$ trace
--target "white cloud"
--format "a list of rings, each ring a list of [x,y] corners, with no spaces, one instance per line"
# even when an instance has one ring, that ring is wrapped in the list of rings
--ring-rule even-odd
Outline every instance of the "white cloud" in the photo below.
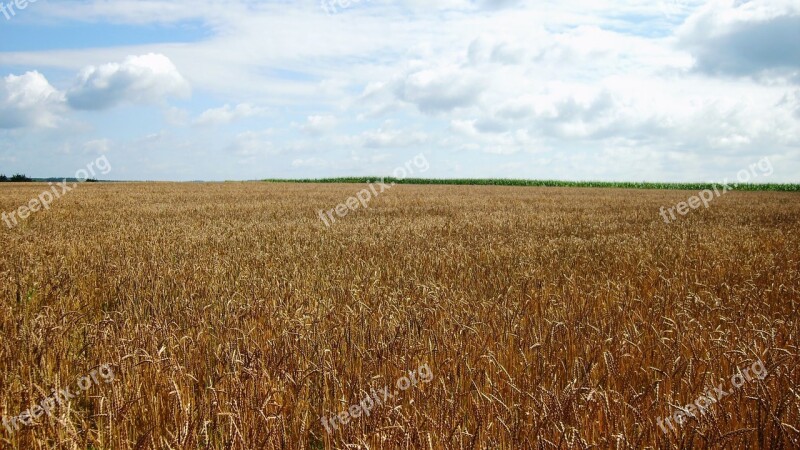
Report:
[[[791,92],[786,93],[781,99],[776,106],[785,108],[792,112],[800,120],[800,89]]]
[[[109,152],[111,143],[110,139],[95,139],[87,142],[83,144],[82,148],[85,153],[104,154]]]
[[[299,126],[300,130],[306,134],[317,135],[322,135],[332,130],[337,125],[337,118],[331,115],[313,115],[308,117],[306,123]]]
[[[176,107],[167,107],[162,112],[163,116],[166,123],[173,126],[184,126],[189,122],[190,112],[184,109]]]
[[[316,168],[321,168],[328,167],[329,163],[325,160],[317,157],[310,157],[312,158],[300,159],[296,159],[292,161],[291,166],[297,168],[311,167]]]
[[[506,64],[518,64],[523,63],[528,56],[527,49],[512,37],[506,37],[500,38],[493,35],[484,34],[473,40],[468,49],[468,59],[472,65],[478,65],[487,63]]]
[[[397,97],[418,107],[420,111],[426,113],[447,112],[459,108],[467,107],[475,104],[484,88],[485,83],[481,76],[472,70],[452,65],[438,68],[419,70],[409,74],[399,82],[396,88]]]
[[[227,124],[237,120],[257,116],[263,114],[265,110],[246,103],[242,103],[232,108],[228,103],[222,107],[213,109],[209,109],[203,112],[194,122],[195,125],[202,126],[213,126]]]
[[[19,76],[9,75],[0,80],[0,128],[49,127],[56,127],[60,119],[58,114],[63,108],[64,97],[47,80],[42,74],[36,71],[31,71]]]
[[[172,62],[164,55],[152,53],[140,56],[130,56],[121,63],[110,63],[99,66],[90,66],[82,70],[75,84],[67,93],[67,99],[70,106],[76,109],[87,110],[98,110],[107,109],[125,103],[141,104],[152,103],[163,103],[167,97],[187,97],[191,94],[189,85]]]
[[[273,129],[258,131],[248,131],[237,134],[232,144],[228,145],[228,151],[236,156],[240,164],[246,164],[266,160],[282,153],[280,149],[274,142],[275,138]]]
[[[346,147],[353,147],[377,149],[384,148],[405,148],[418,146],[427,142],[428,137],[425,133],[412,131],[393,130],[381,128],[374,131],[366,131],[354,136],[348,136],[337,139],[338,143]]]
[[[710,74],[723,74],[739,76],[751,75],[770,78],[783,77],[800,84],[800,3],[789,0],[753,0],[745,2],[730,0],[715,0],[709,2],[699,11],[688,19],[679,31],[680,42],[696,58],[696,67],[699,71]]]
[[[472,151],[479,151],[490,154],[499,155],[511,155],[523,152],[532,153],[539,152],[544,148],[544,144],[532,136],[529,131],[523,128],[515,129],[506,128],[493,130],[480,129],[479,120],[453,120],[450,124],[450,129],[454,134],[442,144],[449,146],[455,146],[461,150]]]

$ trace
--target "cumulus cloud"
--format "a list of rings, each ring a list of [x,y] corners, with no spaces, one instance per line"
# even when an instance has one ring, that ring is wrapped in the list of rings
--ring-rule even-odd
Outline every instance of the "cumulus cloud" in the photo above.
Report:
[[[0,80],[0,128],[7,129],[29,127],[56,127],[59,121],[58,113],[63,109],[64,98],[62,93],[58,92],[39,71],[32,71],[19,76],[9,75]]]
[[[162,101],[168,96],[187,96],[190,91],[189,86],[169,59],[162,55],[129,56],[122,64],[113,63],[97,66],[90,66],[81,71],[74,86],[65,93],[52,86],[43,74],[33,71],[20,75],[8,75],[0,81],[0,128],[47,127],[57,127],[68,107],[79,110],[101,110],[125,103],[150,103]],[[246,108],[234,110],[233,115],[252,112]]]
[[[312,115],[307,118],[307,122],[299,126],[300,130],[306,134],[319,135],[329,132],[334,128],[337,122],[336,118],[331,115]]]
[[[488,130],[486,123],[492,119],[462,120],[458,119],[450,121],[450,131],[454,134],[440,144],[447,146],[454,146],[462,150],[475,150],[497,155],[511,155],[521,152],[535,152],[541,150],[543,144],[532,136],[528,130],[524,128],[514,129],[506,124],[495,128],[492,124]]]
[[[167,107],[162,112],[163,116],[166,123],[175,126],[183,126],[189,123],[190,117],[190,112],[184,109],[179,108],[175,107]]]
[[[81,71],[75,84],[67,93],[67,101],[72,108],[83,110],[102,110],[126,103],[141,104],[162,102],[168,97],[187,97],[190,93],[190,86],[173,63],[164,55],[152,53],[140,56],[130,56],[121,63],[110,63],[99,66],[90,66]]]
[[[796,90],[796,91],[785,94],[782,99],[778,102],[777,106],[782,107],[786,107],[792,112],[794,116],[800,119],[800,89]]]
[[[275,138],[273,130],[268,129],[261,131],[247,131],[236,135],[233,143],[228,146],[228,150],[238,157],[240,163],[252,162],[262,158],[279,154],[280,150],[273,142]]]
[[[381,128],[373,131],[366,131],[358,135],[345,137],[339,140],[342,145],[352,147],[370,148],[374,149],[383,148],[402,148],[421,145],[427,141],[428,137],[425,133],[409,131],[393,130]]]
[[[696,61],[696,69],[704,73],[715,75],[786,77],[800,83],[800,5],[796,1],[780,0],[754,0],[746,2],[726,0],[711,2],[688,20],[679,33],[681,44],[692,53]]]
[[[205,111],[195,120],[194,124],[200,126],[213,126],[227,124],[237,120],[260,115],[266,111],[262,108],[258,108],[246,103],[243,103],[233,107],[227,104],[219,108],[209,109]]]
[[[520,0],[479,0],[478,4],[483,7],[489,9],[501,9],[519,6],[523,2]]]
[[[83,144],[82,148],[83,148],[84,153],[104,154],[108,152],[110,149],[111,140],[107,139],[98,139],[94,140],[91,140]]]
[[[409,74],[399,82],[396,88],[396,94],[399,99],[417,106],[421,112],[428,113],[447,112],[459,108],[471,106],[477,101],[485,86],[484,80],[475,71],[454,66],[447,66],[438,68],[419,70]]]
[[[499,118],[509,120],[520,120],[532,116],[535,112],[533,101],[529,98],[524,96],[518,98],[510,99],[504,102],[497,110],[495,114]]]
[[[472,65],[478,65],[486,63],[509,64],[518,64],[523,62],[526,56],[526,49],[514,41],[514,39],[499,39],[493,36],[487,35],[483,35],[473,40],[468,49],[468,59]]]
[[[317,168],[322,168],[330,166],[327,161],[323,159],[316,157],[310,157],[312,158],[301,159],[294,159],[291,164],[292,167],[299,168],[304,168],[308,167]]]

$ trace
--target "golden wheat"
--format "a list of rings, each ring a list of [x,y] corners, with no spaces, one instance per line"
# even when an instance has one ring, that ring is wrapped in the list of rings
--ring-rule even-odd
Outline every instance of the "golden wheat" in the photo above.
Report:
[[[667,226],[657,214],[660,207],[685,199],[688,192],[588,189],[400,185],[327,228],[316,213],[339,204],[363,185],[225,184],[85,184],[13,229],[0,228],[0,415],[13,418],[106,362],[115,370],[113,383],[100,383],[16,433],[0,427],[0,449],[289,449],[368,448],[372,449],[741,448],[800,448],[800,368],[797,304],[800,299],[800,195],[791,193],[735,192]],[[746,384],[672,432],[664,433],[656,422],[760,358],[769,376]],[[355,405],[370,390],[392,385],[397,378],[427,362],[434,377],[328,434],[319,420]],[[0,187],[0,211],[14,210],[47,187],[27,184]]]

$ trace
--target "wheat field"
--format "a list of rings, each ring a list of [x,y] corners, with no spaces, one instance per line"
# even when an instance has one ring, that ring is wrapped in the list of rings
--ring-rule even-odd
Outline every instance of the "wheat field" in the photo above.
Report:
[[[800,197],[797,193],[735,192],[668,225],[657,212],[697,193],[688,191],[470,186],[398,186],[326,228],[317,214],[346,200],[365,186],[252,183],[182,184],[85,184],[11,229],[0,225],[0,413],[6,421],[0,431],[0,449],[574,449],[800,448],[800,340],[797,307],[800,300]],[[432,376],[363,415],[328,431],[320,419],[333,416],[425,364]],[[97,382],[17,430],[8,421],[107,363],[115,377]],[[724,381],[729,394],[672,429],[657,423]],[[0,187],[0,211],[12,211],[47,188],[44,183]],[[764,373],[734,389],[726,379],[763,361]]]

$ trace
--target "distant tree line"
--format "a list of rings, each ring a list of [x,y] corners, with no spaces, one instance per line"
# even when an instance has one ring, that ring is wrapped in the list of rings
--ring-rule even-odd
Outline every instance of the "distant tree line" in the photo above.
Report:
[[[33,181],[33,180],[25,175],[21,174],[16,174],[10,177],[10,178],[5,175],[1,174],[0,175],[0,182],[29,182]]]

